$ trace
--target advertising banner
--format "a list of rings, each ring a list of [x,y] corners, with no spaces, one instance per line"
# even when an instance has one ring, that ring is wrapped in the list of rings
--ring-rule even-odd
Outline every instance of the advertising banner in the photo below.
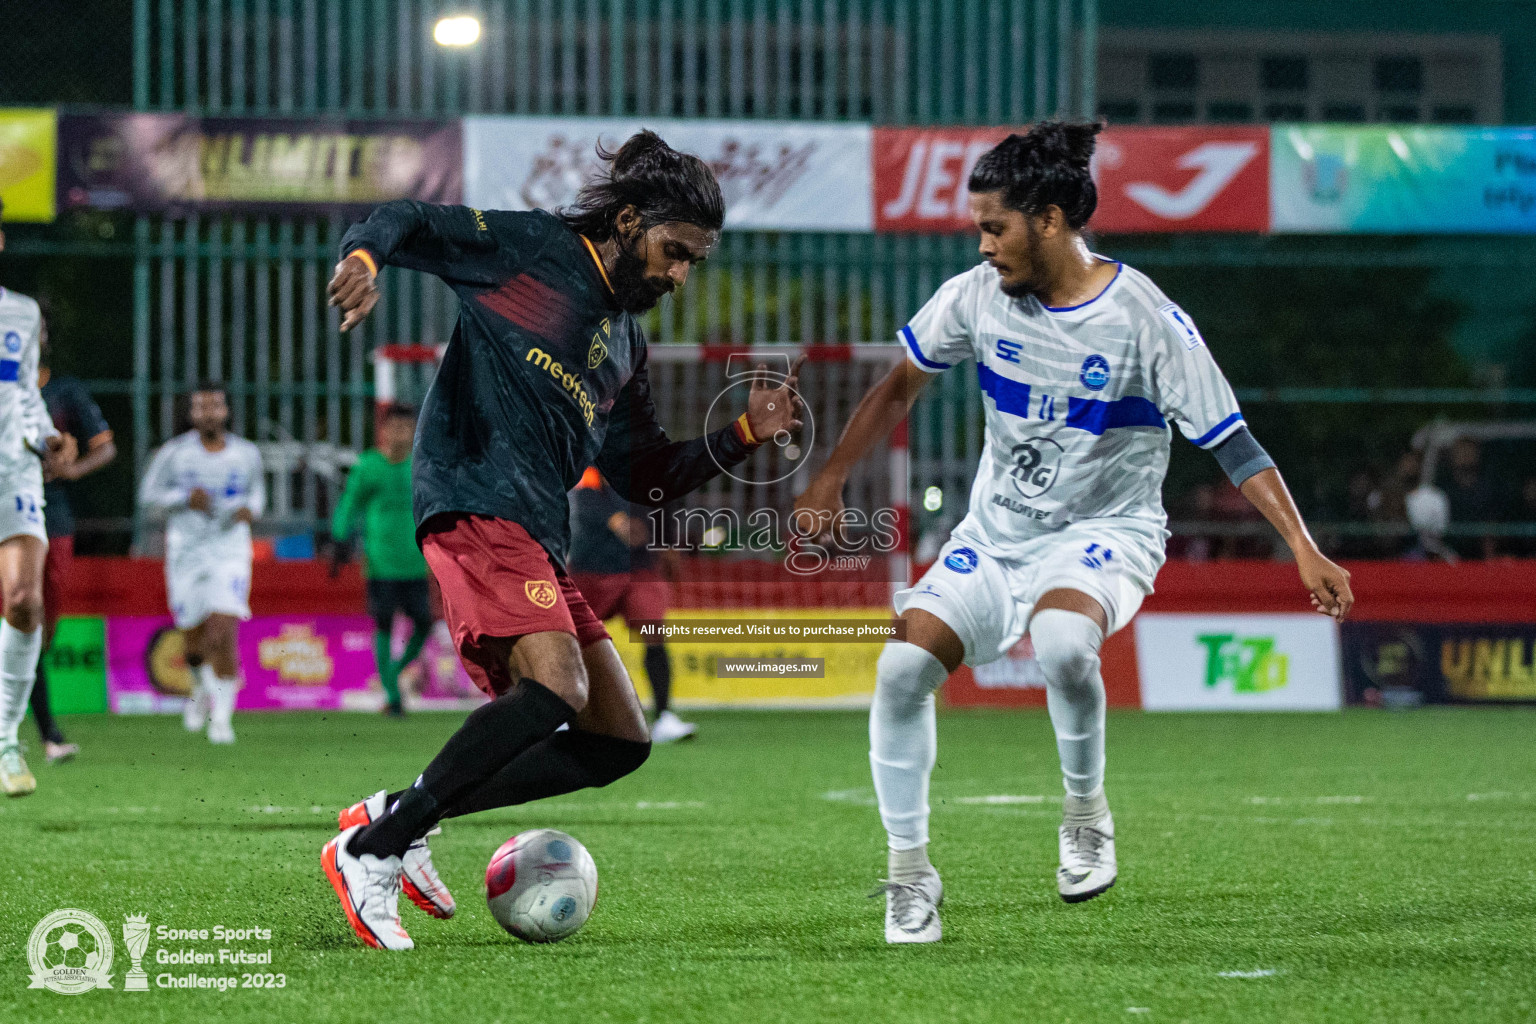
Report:
[[[739,640],[668,643],[672,664],[672,700],[688,707],[860,707],[868,705],[874,690],[876,664],[884,642],[826,642],[746,638]],[[824,671],[820,677],[792,676],[721,677],[720,661],[729,658],[769,663],[821,659]],[[649,704],[650,692],[643,664],[645,645],[632,640],[621,618],[606,624],[642,700]],[[746,623],[825,622],[830,617],[826,608],[780,609],[731,609],[728,618]],[[890,621],[888,606],[836,608],[835,619]],[[668,623],[720,619],[720,609],[673,609],[667,616]]]
[[[55,216],[56,134],[57,114],[51,109],[0,108],[0,198],[4,203],[4,220],[20,222],[51,222]]]
[[[1112,128],[1100,134],[1093,168],[1100,199],[1090,226],[1100,232],[1262,232],[1269,226],[1269,131],[1262,127]],[[873,138],[875,228],[882,231],[955,232],[974,230],[968,211],[967,180],[976,161],[1013,129],[999,128],[922,128],[874,129]]]
[[[365,615],[319,615],[311,616],[260,616],[240,625],[239,656],[245,682],[237,702],[237,710],[377,710],[384,702],[372,654],[373,621]],[[179,711],[191,685],[181,637],[167,616],[121,616],[107,620],[108,691],[113,712],[146,713]],[[401,685],[411,707],[436,708],[470,706],[484,700],[463,671],[446,632],[440,628],[430,638],[421,658],[401,674]],[[396,653],[403,647],[406,623],[397,622]]]
[[[870,129],[867,125],[744,121],[473,116],[464,118],[464,202],[478,208],[514,210],[552,209],[571,203],[581,185],[600,167],[597,145],[611,152],[640,128],[653,129],[675,149],[697,155],[711,166],[720,182],[727,206],[726,228],[771,230],[868,232],[871,228]]]
[[[172,113],[66,114],[60,121],[58,198],[61,208],[87,207],[181,214],[207,210],[238,210],[257,213],[335,209],[361,211],[390,199],[411,198],[437,203],[459,203],[462,191],[462,151],[459,121],[350,121],[335,119],[205,118]]]
[[[1143,613],[1134,623],[1143,708],[1153,710],[1337,710],[1341,705],[1339,637],[1336,622],[1313,613],[1253,615]]]
[[[43,659],[46,668],[50,709],[57,714],[100,713],[108,710],[107,691],[106,620],[99,616],[63,616],[59,620],[52,642]]]
[[[1046,703],[1046,680],[1035,657],[1031,638],[1026,635],[1002,658],[983,666],[972,668],[961,665],[942,686],[945,704],[958,707],[1044,707]],[[1101,649],[1101,670],[1108,706],[1122,708],[1141,707],[1133,630],[1124,629],[1108,638]]]
[[[1393,691],[1413,691],[1429,702],[1485,702],[1536,701],[1536,624],[1436,624],[1389,622],[1349,622],[1342,627],[1347,695],[1351,703],[1379,703]]]
[[[1536,231],[1536,130],[1525,128],[1299,125],[1276,125],[1272,131],[1272,229],[1277,232],[1342,233],[1528,233]]]

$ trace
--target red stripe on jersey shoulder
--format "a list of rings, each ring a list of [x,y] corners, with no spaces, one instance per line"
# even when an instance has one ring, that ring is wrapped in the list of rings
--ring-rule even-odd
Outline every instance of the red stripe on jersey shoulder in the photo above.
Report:
[[[525,273],[520,273],[494,291],[481,294],[477,300],[489,310],[531,332],[550,340],[556,340],[563,335],[565,326],[572,320],[572,304],[569,298],[557,290]]]

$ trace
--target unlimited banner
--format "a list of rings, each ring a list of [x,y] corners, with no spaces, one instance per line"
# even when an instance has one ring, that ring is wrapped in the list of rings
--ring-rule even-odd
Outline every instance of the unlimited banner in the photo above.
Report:
[[[459,121],[351,121],[326,119],[206,118],[170,113],[105,113],[61,117],[58,204],[63,208],[87,207],[181,214],[209,210],[234,210],[281,213],[333,209],[358,212],[392,199],[410,198],[437,203],[458,203],[462,192],[462,147]]]
[[[1272,181],[1272,229],[1277,232],[1402,234],[1411,233],[1531,233],[1536,230],[1536,132],[1529,128],[1492,128],[1306,125],[1276,125],[1273,132]]]
[[[580,186],[602,167],[598,146],[610,153],[641,128],[653,129],[674,148],[698,156],[711,166],[720,182],[727,207],[727,229],[862,232],[871,231],[870,129],[867,125],[740,121],[472,116],[464,119],[464,201],[477,208],[514,210],[555,209],[573,201]]]
[[[1353,703],[1390,703],[1395,694],[1411,693],[1428,702],[1504,703],[1536,701],[1536,625],[1502,624],[1447,624],[1364,622],[1344,624],[1343,633],[1348,699]]]
[[[1100,200],[1090,226],[1101,232],[1263,232],[1268,226],[1269,131],[1263,127],[1138,128],[1108,129],[1099,136],[1093,167]],[[1015,129],[1005,127],[875,129],[873,135],[874,221],[876,230],[911,232],[959,232],[975,230],[969,215],[966,182],[977,160]]]
[[[56,157],[56,113],[51,109],[0,109],[0,198],[4,203],[4,218],[8,221],[51,223],[55,216],[54,186]]]

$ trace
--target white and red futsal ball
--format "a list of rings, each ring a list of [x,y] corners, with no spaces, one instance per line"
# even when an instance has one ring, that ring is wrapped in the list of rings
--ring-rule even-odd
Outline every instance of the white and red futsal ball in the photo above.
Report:
[[[585,924],[597,900],[598,885],[596,865],[586,848],[570,835],[554,829],[539,829],[517,834],[501,846],[491,858],[486,871],[486,899],[492,915],[507,932],[528,943],[546,943],[559,941],[575,933]]]

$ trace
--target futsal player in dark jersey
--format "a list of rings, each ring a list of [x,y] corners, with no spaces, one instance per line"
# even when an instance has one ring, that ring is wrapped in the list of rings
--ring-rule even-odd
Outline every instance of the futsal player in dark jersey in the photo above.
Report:
[[[696,157],[677,153],[651,132],[641,132],[604,159],[607,165],[561,213],[485,211],[404,201],[386,204],[346,232],[329,294],[350,331],[377,303],[376,274],[386,264],[438,275],[460,299],[459,320],[421,413],[414,445],[413,488],[418,541],[442,592],[444,616],[468,673],[493,700],[472,713],[408,788],[367,798],[341,814],[342,832],[324,847],[322,862],[356,934],[374,948],[411,949],[396,909],[400,890],[435,917],[451,916],[454,904],[433,870],[425,838],[441,819],[610,783],[640,767],[651,749],[644,714],[612,641],[564,570],[570,532],[567,493],[593,464],[626,499],[654,507],[672,501],[747,458],[761,439],[799,428],[796,368],[772,384],[760,372],[741,416],[729,426],[690,441],[672,442],[657,422],[646,365],[646,343],[636,317],[678,288],[718,242],[725,206],[714,173]]]
[[[78,745],[67,741],[51,711],[46,674],[47,655],[60,619],[63,586],[73,559],[75,524],[69,484],[108,465],[117,455],[112,432],[96,402],[79,379],[52,374],[47,309],[45,305],[41,333],[39,388],[55,428],[66,437],[66,448],[78,452],[73,461],[62,466],[59,475],[44,475],[44,518],[49,540],[43,580],[44,621],[43,650],[30,700],[34,720],[43,739],[48,763],[67,761],[78,753]]]

